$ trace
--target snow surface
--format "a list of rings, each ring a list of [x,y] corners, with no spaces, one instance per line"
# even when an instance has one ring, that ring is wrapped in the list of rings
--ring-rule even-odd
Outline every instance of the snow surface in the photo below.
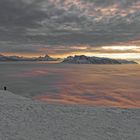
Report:
[[[32,100],[24,97],[19,96],[7,91],[0,91],[0,140],[140,140],[140,109],[122,109],[116,108],[94,107],[73,105],[59,105],[55,104],[55,105]]]

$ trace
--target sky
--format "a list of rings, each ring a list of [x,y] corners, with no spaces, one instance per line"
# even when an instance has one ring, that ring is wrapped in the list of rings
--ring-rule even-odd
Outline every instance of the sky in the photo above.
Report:
[[[115,58],[140,59],[140,0],[0,0],[0,54],[9,55],[16,55],[32,57],[41,55],[48,54],[54,57],[65,57],[71,55],[80,55],[82,54],[90,56],[103,56]]]

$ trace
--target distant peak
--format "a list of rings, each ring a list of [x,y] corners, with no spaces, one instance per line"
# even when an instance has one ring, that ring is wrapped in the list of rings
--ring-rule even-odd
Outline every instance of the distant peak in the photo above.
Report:
[[[45,58],[49,58],[51,57],[47,54],[45,54],[44,56]]]

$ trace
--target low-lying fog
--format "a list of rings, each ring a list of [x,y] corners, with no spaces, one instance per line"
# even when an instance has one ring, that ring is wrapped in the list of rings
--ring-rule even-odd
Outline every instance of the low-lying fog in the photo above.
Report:
[[[0,66],[0,82],[1,90],[5,86],[7,86],[8,90],[20,95],[40,100],[54,103],[75,104],[92,105],[109,106],[113,106],[131,108],[140,108],[140,65],[87,65],[65,64],[52,64],[32,62],[8,62],[2,63],[1,61]]]

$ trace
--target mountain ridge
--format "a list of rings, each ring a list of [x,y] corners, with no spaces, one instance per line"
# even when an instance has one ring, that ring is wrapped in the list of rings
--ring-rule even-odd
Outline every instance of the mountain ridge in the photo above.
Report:
[[[57,58],[53,58],[46,54],[43,56],[29,58],[27,57],[13,56],[7,56],[0,54],[0,61],[54,61],[59,60]]]
[[[74,56],[70,56],[66,58],[61,62],[63,63],[78,64],[138,64],[137,62],[133,61],[126,60],[122,59],[121,61],[121,59],[117,60],[119,59],[114,59],[102,57],[96,57],[94,56],[90,57],[83,55],[76,55]]]

